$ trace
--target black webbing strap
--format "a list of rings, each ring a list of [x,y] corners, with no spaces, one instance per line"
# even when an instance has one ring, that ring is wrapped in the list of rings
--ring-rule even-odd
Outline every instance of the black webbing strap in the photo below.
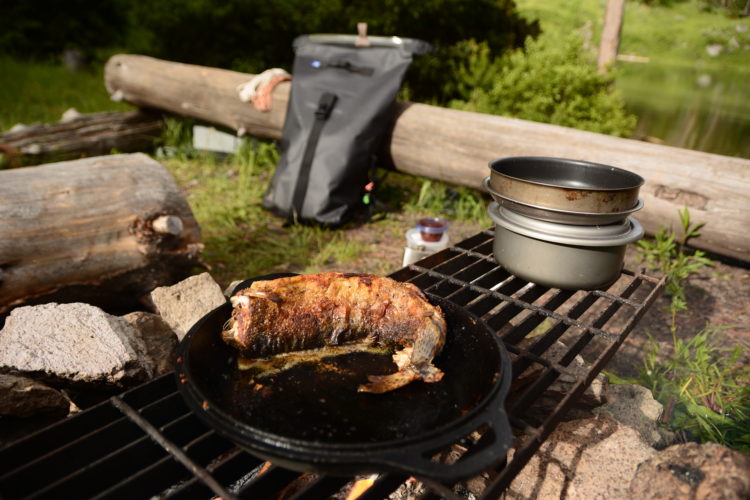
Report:
[[[293,209],[293,217],[300,218],[302,213],[302,210],[308,187],[312,164],[317,146],[318,141],[324,125],[331,113],[338,97],[332,93],[326,92],[321,95],[315,114],[315,121],[309,134],[293,195],[292,203]]]

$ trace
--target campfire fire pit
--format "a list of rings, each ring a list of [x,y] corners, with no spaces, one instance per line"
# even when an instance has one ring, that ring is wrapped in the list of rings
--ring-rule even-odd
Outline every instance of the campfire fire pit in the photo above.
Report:
[[[0,450],[0,497],[8,499],[75,497],[118,498],[307,498],[346,497],[355,479],[362,499],[382,499],[408,483],[408,474],[394,472],[365,477],[307,474],[293,471],[251,455],[209,428],[185,403],[178,389],[179,379],[169,373],[35,433]],[[487,230],[392,274],[392,278],[413,283],[425,291],[450,302],[481,318],[503,341],[511,357],[514,382],[524,373],[523,382],[513,384],[505,406],[515,436],[513,457],[482,471],[487,480],[479,497],[497,499],[607,363],[659,293],[664,282],[625,270],[607,290],[565,290],[542,287],[517,278],[496,263],[493,256],[494,230]],[[481,429],[433,452],[435,459],[467,460],[493,442],[491,432]],[[416,477],[434,497],[460,498],[461,482]],[[539,401],[550,398],[549,388],[562,375],[574,376],[574,384],[549,411],[538,412]],[[578,354],[593,362],[581,374],[568,367]],[[557,348],[562,340],[567,349],[561,357]]]

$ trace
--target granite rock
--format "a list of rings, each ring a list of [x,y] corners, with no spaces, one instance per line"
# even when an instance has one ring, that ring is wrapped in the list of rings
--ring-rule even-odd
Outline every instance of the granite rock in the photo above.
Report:
[[[174,367],[175,351],[178,345],[177,336],[168,324],[159,315],[141,311],[137,311],[121,317],[136,329],[135,330],[145,345],[147,356],[154,369],[154,376],[158,376],[172,371]]]
[[[156,288],[150,293],[150,299],[156,312],[161,316],[177,335],[178,340],[182,340],[193,325],[209,312],[225,303],[226,299],[220,287],[207,272],[188,278],[174,285]]]
[[[656,451],[646,444],[635,429],[618,423],[608,415],[600,415],[591,418],[560,423],[555,430],[515,478],[502,498],[509,499],[559,498],[588,500],[593,498],[628,499],[628,490],[638,465],[645,460],[654,456]]]
[[[663,439],[658,429],[658,423],[664,407],[653,398],[651,391],[643,386],[632,384],[615,384],[610,386],[607,403],[593,410],[594,414],[606,413],[619,422],[632,427],[638,431],[645,442],[652,446],[659,446]]]
[[[12,311],[0,333],[0,370],[17,372],[24,376],[50,381],[57,385],[79,386],[83,385],[120,386],[143,381],[153,374],[152,367],[145,356],[146,348],[132,327],[123,319],[108,314],[96,307],[87,304],[77,303],[63,304],[49,303],[43,305],[20,307]]]
[[[71,405],[70,401],[61,392],[35,380],[11,374],[0,374],[0,416],[27,417],[38,415],[52,415],[63,416],[67,415]]]
[[[640,465],[630,485],[630,494],[632,498],[657,500],[662,499],[696,499],[737,500],[750,498],[750,457],[721,445],[714,443],[687,443],[670,446]]]

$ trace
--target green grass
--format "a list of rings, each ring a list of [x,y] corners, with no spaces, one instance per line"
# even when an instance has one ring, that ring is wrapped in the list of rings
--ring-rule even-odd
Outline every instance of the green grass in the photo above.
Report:
[[[134,109],[130,105],[112,102],[105,88],[102,68],[95,68],[90,71],[73,74],[63,66],[50,63],[25,61],[0,56],[0,131],[6,130],[18,123],[30,124],[35,122],[48,123],[58,121],[66,110],[72,107],[83,113]]]
[[[684,66],[701,67],[706,70],[728,66],[750,74],[750,51],[746,48],[750,41],[750,30],[740,31],[750,27],[750,19],[730,18],[720,8],[709,12],[702,9],[700,2],[696,0],[674,1],[668,7],[659,5],[650,6],[640,1],[629,0],[625,7],[619,53],[648,57],[655,62]],[[606,2],[599,0],[573,0],[566,2],[551,2],[547,0],[516,0],[519,12],[527,18],[539,19],[543,32],[565,34],[578,30],[588,31],[592,34],[590,44],[593,51],[598,49]],[[710,57],[704,48],[711,43],[725,44],[725,50],[717,57]],[[739,45],[733,48],[730,43]]]
[[[617,60],[615,86],[622,93],[628,111],[639,117],[635,137],[650,137],[669,145],[731,156],[749,157],[750,149],[745,138],[750,132],[750,107],[746,90],[750,84],[750,18],[731,18],[724,9],[704,10],[705,2],[698,0],[675,0],[663,5],[649,5],[639,0],[628,0],[625,6],[619,53],[649,58],[647,64]],[[593,58],[597,54],[606,4],[605,0],[574,0],[567,2],[550,2],[546,0],[516,0],[519,12],[529,18],[538,18],[545,36],[561,37],[572,32],[589,33],[588,45]],[[712,44],[720,44],[724,50],[714,58],[705,49]]]
[[[642,259],[650,269],[659,271],[666,278],[665,293],[671,297],[670,312],[672,316],[671,331],[675,332],[677,327],[676,322],[677,313],[688,309],[684,285],[687,279],[705,266],[712,266],[713,262],[700,250],[688,251],[686,247],[691,239],[699,237],[704,223],[695,224],[691,222],[689,210],[687,207],[678,212],[681,223],[682,236],[678,238],[675,232],[669,228],[661,227],[653,239],[643,239],[638,241],[637,245]]]
[[[247,142],[239,154],[218,160],[214,155],[191,150],[188,121],[169,119],[165,139],[167,155],[160,158],[180,185],[202,230],[202,236],[205,248],[201,259],[217,281],[224,285],[234,280],[276,272],[294,272],[307,273],[330,269],[351,269],[378,274],[388,274],[400,267],[401,248],[405,230],[423,215],[438,215],[448,218],[453,223],[478,229],[488,227],[491,223],[485,213],[487,200],[476,191],[394,172],[390,173],[378,192],[382,205],[375,220],[364,225],[356,221],[337,229],[304,225],[287,225],[284,220],[271,214],[260,205],[278,159],[278,151],[273,143],[260,141]],[[387,259],[383,257],[383,245],[390,247]]]
[[[279,271],[312,272],[331,262],[345,264],[353,260],[363,249],[362,245],[347,240],[343,233],[319,227],[295,225],[286,228],[282,227],[281,221],[262,208],[260,203],[278,157],[275,145],[262,142],[254,145],[248,142],[242,152],[226,161],[220,161],[210,154],[185,155],[185,147],[173,146],[183,155],[162,160],[187,192],[187,199],[202,229],[205,248],[202,259],[218,281],[226,284],[231,280]]]
[[[656,399],[664,405],[665,413],[662,420],[672,429],[686,434],[686,438],[704,442],[711,441],[750,454],[750,366],[742,363],[742,349],[739,345],[732,350],[716,347],[714,337],[719,328],[706,327],[687,341],[675,336],[673,340],[673,355],[665,357],[659,344],[652,337],[648,347],[644,366],[637,378],[618,381],[638,383],[650,389]]]

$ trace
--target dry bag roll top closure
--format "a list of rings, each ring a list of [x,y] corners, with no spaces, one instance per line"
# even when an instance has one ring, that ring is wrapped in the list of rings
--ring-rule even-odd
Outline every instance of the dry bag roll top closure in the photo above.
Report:
[[[291,94],[281,140],[281,155],[273,178],[263,200],[263,206],[281,216],[294,220],[336,225],[346,221],[361,204],[365,187],[388,128],[392,123],[396,95],[413,55],[429,51],[429,44],[420,40],[391,37],[367,37],[368,46],[357,46],[357,36],[339,35],[304,35],[294,41],[295,54]]]

